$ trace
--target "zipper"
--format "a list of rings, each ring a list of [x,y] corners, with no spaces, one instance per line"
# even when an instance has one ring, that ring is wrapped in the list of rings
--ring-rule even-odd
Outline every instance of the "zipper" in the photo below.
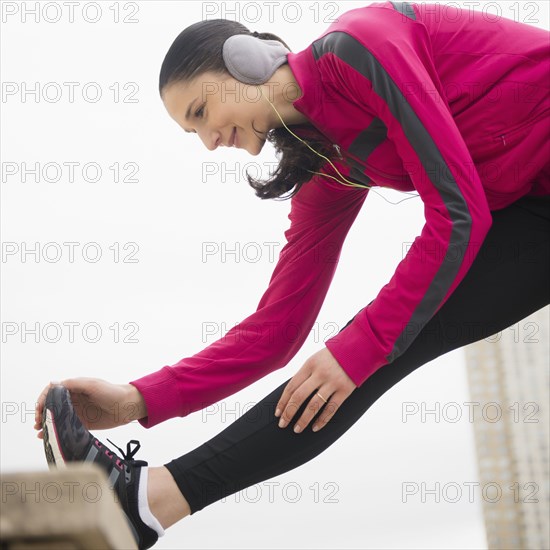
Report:
[[[507,146],[506,138],[512,139],[519,133],[523,131],[530,126],[534,124],[539,122],[543,117],[548,116],[548,108],[543,111],[538,113],[534,116],[527,120],[519,124],[514,127],[510,128],[504,133],[493,137],[493,141],[502,141],[503,146]]]
[[[333,146],[336,150],[339,158],[342,160],[343,160],[343,157],[341,153],[341,150],[338,144],[333,144]]]

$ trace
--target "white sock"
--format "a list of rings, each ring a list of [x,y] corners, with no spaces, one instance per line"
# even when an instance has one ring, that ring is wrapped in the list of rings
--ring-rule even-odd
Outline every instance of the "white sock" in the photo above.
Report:
[[[138,509],[140,517],[145,524],[157,532],[158,536],[161,537],[166,533],[160,523],[151,512],[149,507],[147,495],[148,475],[148,467],[142,466],[140,472],[140,479],[138,493]]]

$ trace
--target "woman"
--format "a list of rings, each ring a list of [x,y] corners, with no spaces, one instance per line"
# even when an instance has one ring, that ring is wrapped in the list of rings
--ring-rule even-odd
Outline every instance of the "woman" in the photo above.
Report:
[[[421,365],[452,350],[500,331],[549,303],[550,255],[549,47],[548,32],[504,19],[488,20],[482,13],[447,7],[444,17],[433,15],[437,6],[385,1],[346,12],[306,49],[293,54],[276,35],[252,33],[240,23],[224,20],[200,21],[179,34],[167,54],[160,73],[160,95],[169,114],[186,132],[195,132],[209,150],[233,145],[257,156],[268,139],[281,154],[279,167],[267,183],[248,178],[259,198],[292,198],[287,241],[256,312],[200,353],[123,386],[96,379],[78,378],[47,386],[38,399],[35,426],[44,442],[49,464],[61,465],[67,461],[95,461],[105,469],[129,519],[140,549],[152,546],[167,527],[227,495],[297,467],[321,453],[351,427],[382,394]],[[303,344],[319,312],[331,282],[345,237],[372,187],[384,186],[408,193],[416,191],[424,203],[426,225],[386,286],[288,380],[209,442],[163,466],[150,469],[144,461],[134,460],[130,444],[121,459],[87,430],[116,427],[136,419],[147,429],[171,417],[185,416],[229,396],[289,362]],[[115,402],[127,414],[112,415]],[[85,411],[93,405],[93,420]]]

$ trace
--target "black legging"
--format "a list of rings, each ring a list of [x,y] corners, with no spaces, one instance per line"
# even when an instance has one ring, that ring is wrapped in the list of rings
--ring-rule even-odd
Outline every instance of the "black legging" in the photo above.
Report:
[[[550,303],[550,196],[538,197],[524,197],[504,209],[492,212],[493,224],[472,266],[459,286],[404,353],[396,360],[380,368],[346,399],[329,422],[318,432],[311,432],[312,423],[300,434],[293,433],[293,425],[309,402],[308,397],[287,428],[280,429],[273,411],[288,380],[216,436],[194,450],[165,464],[188,502],[192,514],[226,496],[300,466],[325,450],[350,428],[381,395],[420,366],[452,350],[497,333]]]

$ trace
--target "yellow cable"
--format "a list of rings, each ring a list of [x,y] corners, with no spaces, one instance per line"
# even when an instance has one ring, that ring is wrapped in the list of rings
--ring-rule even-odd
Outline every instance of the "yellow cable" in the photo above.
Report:
[[[373,186],[367,186],[355,183],[350,181],[345,178],[333,164],[330,159],[314,150],[308,143],[303,140],[289,129],[275,107],[269,99],[263,93],[261,86],[258,86],[263,97],[268,101],[275,111],[277,115],[286,129],[295,137],[304,144],[312,151],[317,155],[324,159],[328,161],[335,170],[347,183],[342,182],[333,176],[330,176],[327,174],[307,170],[308,172],[325,176],[334,179],[340,183],[344,185],[369,189]]]
[[[418,194],[408,193],[410,192],[399,191],[413,196],[411,196],[395,203],[388,200],[373,189],[373,186],[357,184],[346,179],[333,164],[330,159],[314,150],[310,145],[290,130],[273,104],[263,92],[261,86],[257,86],[260,90],[261,94],[269,103],[275,111],[277,115],[288,132],[289,132],[301,142],[305,144],[309,149],[322,158],[328,161],[340,177],[344,179],[347,184],[333,176],[323,173],[306,170],[309,172],[333,179],[342,185],[366,189],[370,189],[391,204],[398,204],[408,199],[418,197]]]

